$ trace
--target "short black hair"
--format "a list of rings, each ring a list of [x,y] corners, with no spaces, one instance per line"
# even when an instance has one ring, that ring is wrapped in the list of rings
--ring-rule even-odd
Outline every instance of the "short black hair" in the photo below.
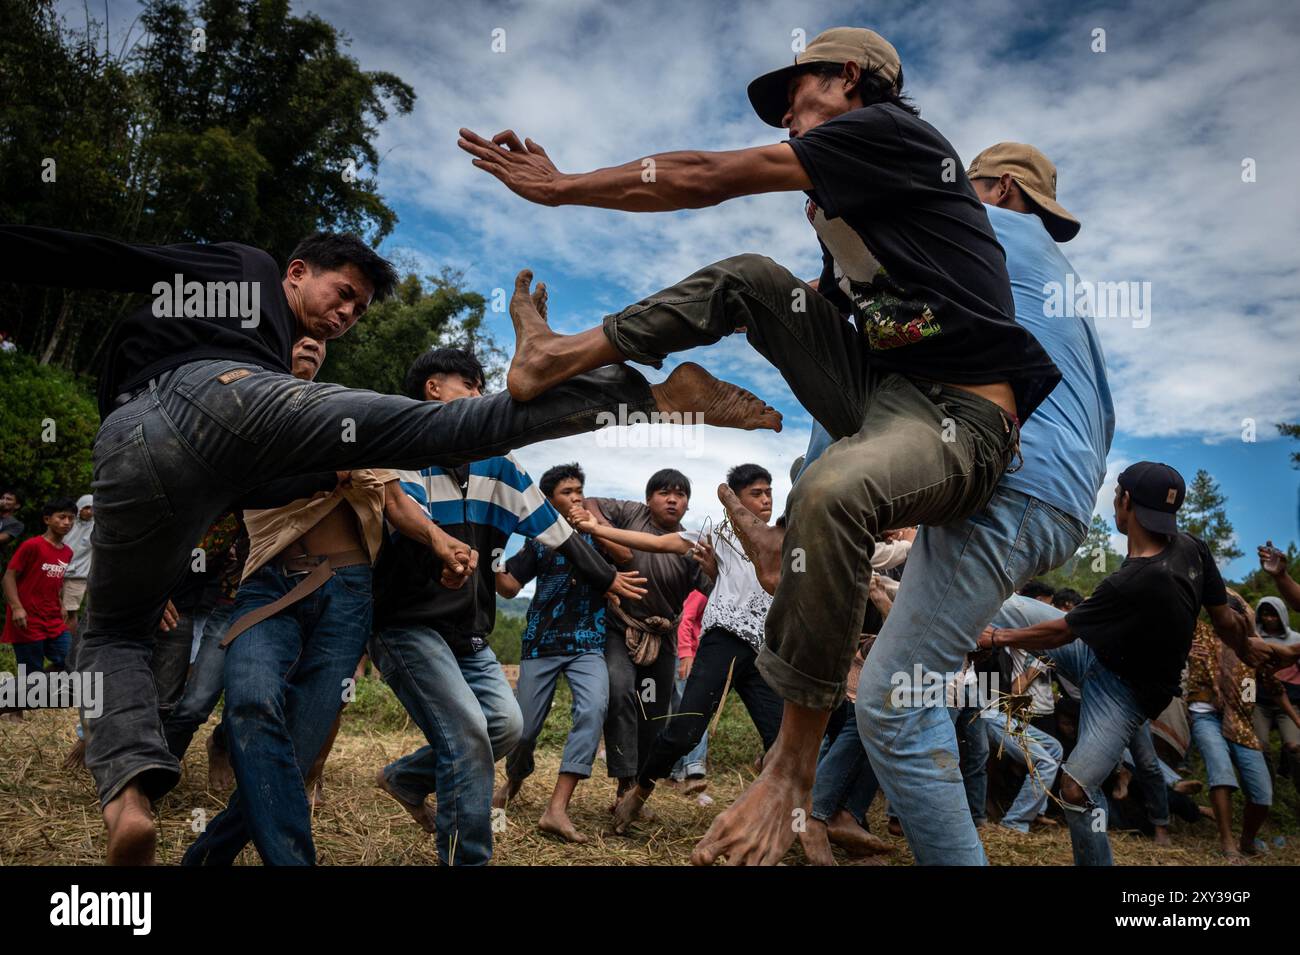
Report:
[[[561,482],[571,479],[576,479],[581,485],[585,486],[585,474],[577,462],[553,466],[544,472],[538,482],[539,487],[543,494],[549,498]]]
[[[419,400],[424,400],[424,386],[429,378],[437,374],[457,374],[469,381],[476,383],[481,390],[484,386],[486,377],[482,364],[472,351],[460,348],[444,347],[429,349],[417,357],[406,373],[404,387],[407,396]]]
[[[1031,580],[1022,587],[1018,593],[1022,596],[1033,599],[1038,599],[1042,597],[1053,597],[1055,593],[1055,589],[1049,586],[1040,580]]]
[[[681,472],[672,468],[665,468],[653,473],[647,482],[645,494],[647,500],[656,492],[661,491],[678,490],[684,493],[689,500],[691,493],[691,484],[689,478]]]
[[[1062,588],[1054,593],[1052,600],[1052,605],[1062,610],[1067,603],[1070,607],[1076,606],[1084,601],[1083,595],[1079,592],[1071,588]]]
[[[919,110],[904,94],[904,74],[900,65],[895,82],[891,82],[883,76],[882,67],[863,68],[858,82],[848,95],[859,94],[865,107],[880,103],[891,103],[913,116],[920,116]],[[809,72],[818,77],[823,85],[835,77],[842,75],[845,64],[822,63],[809,67]]]
[[[51,500],[45,503],[42,509],[42,516],[47,518],[52,516],[57,513],[68,512],[75,515],[79,512],[76,506],[75,501],[70,498],[60,498]]]
[[[290,254],[289,261],[301,259],[315,270],[334,270],[349,264],[355,265],[373,286],[373,301],[378,302],[390,297],[398,284],[397,271],[390,262],[382,257],[356,235],[344,233],[318,232],[301,240]]]
[[[730,469],[727,474],[726,483],[733,492],[739,492],[745,488],[759,481],[765,481],[771,484],[772,478],[770,472],[761,466],[752,463],[738,465]]]
[[[11,485],[0,485],[0,496],[7,494],[11,494],[16,498],[20,497],[19,496],[17,488]]]

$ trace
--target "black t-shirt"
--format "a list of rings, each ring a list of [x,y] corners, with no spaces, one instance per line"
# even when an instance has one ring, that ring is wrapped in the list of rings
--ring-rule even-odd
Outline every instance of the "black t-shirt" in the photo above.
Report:
[[[1101,663],[1128,683],[1148,718],[1157,716],[1180,691],[1181,674],[1189,654],[1199,609],[1227,603],[1226,587],[1207,546],[1194,536],[1180,532],[1163,552],[1153,557],[1126,559],[1118,570],[1103,581],[1091,597],[1067,613],[1066,620],[1072,634],[1091,646]]]
[[[844,312],[851,312],[867,341],[874,364],[884,370],[932,380],[962,384],[985,384],[1006,380],[1012,385],[1020,419],[1024,422],[1062,376],[1035,338],[1014,320],[1014,306],[1004,252],[951,144],[931,125],[892,104],[876,104],[845,113],[789,141],[812,182],[810,213],[823,249],[823,270],[818,289]]]
[[[273,258],[264,251],[236,243],[153,246],[128,244],[109,238],[30,226],[0,226],[0,279],[26,284],[150,293],[151,300],[115,325],[107,344],[107,362],[99,378],[99,402],[101,417],[112,412],[116,395],[139,387],[163,372],[199,359],[234,359],[283,373],[290,372],[292,347],[297,337],[297,323],[284,294],[281,273]],[[182,287],[180,317],[159,317],[154,310],[162,296],[153,294],[157,282],[174,288],[179,273]],[[204,283],[203,311],[213,317],[183,316],[189,294],[183,285],[192,282]],[[256,322],[239,314],[239,304],[252,305],[255,286],[259,313]],[[213,283],[213,306],[221,299],[224,318],[208,312],[208,283]]]

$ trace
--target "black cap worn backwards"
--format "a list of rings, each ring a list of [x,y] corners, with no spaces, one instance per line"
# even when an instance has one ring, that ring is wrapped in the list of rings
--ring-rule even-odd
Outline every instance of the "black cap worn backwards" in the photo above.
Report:
[[[1129,466],[1118,477],[1118,485],[1129,494],[1134,506],[1135,515],[1140,525],[1150,532],[1171,536],[1178,534],[1176,515],[1184,500],[1186,491],[1184,479],[1174,468],[1162,463],[1143,461]]]

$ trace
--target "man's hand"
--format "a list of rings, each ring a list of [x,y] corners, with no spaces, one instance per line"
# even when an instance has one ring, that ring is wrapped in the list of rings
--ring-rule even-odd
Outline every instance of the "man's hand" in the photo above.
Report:
[[[677,673],[677,678],[681,680],[685,680],[689,678],[693,665],[693,657],[688,656],[679,658]]]
[[[448,534],[436,525],[430,524],[430,547],[434,555],[442,564],[440,582],[443,587],[454,590],[461,588],[471,579],[478,565],[479,555],[476,549]]]
[[[645,586],[647,579],[635,571],[618,571],[606,595],[616,599],[624,597],[633,600],[641,600],[647,592]]]
[[[568,518],[571,524],[578,530],[585,533],[594,533],[598,523],[593,513],[585,507],[576,504],[569,509]]]
[[[1272,544],[1270,539],[1266,544],[1258,547],[1258,552],[1261,568],[1267,573],[1275,577],[1285,574],[1287,570],[1287,564],[1286,555]]]
[[[996,628],[990,625],[984,628],[977,640],[977,649],[984,650],[992,649],[994,633]]]
[[[340,488],[352,488],[352,470],[344,470],[336,472]]]
[[[175,629],[179,621],[179,614],[173,602],[169,599],[166,604],[159,625],[159,630],[163,632],[169,632]]]
[[[19,629],[26,630],[28,626],[28,615],[24,608],[20,605],[13,605],[11,608],[11,618],[14,626]]]
[[[1274,647],[1259,637],[1250,637],[1247,642],[1244,662],[1251,667],[1258,667],[1274,660]]]
[[[690,552],[690,556],[699,563],[707,575],[715,581],[718,576],[718,569],[716,551],[708,537],[701,537]]]
[[[474,156],[473,165],[490,173],[503,182],[509,189],[527,200],[544,205],[554,205],[554,185],[563,177],[541,146],[526,138],[522,143],[512,129],[497,134],[490,142],[469,129],[461,128],[458,143],[459,147]]]

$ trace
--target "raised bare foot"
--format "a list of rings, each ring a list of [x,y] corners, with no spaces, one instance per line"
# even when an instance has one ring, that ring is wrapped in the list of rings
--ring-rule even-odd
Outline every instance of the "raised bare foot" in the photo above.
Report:
[[[614,817],[613,830],[617,835],[623,835],[634,821],[642,817],[642,811],[646,801],[650,797],[650,792],[643,790],[639,784],[629,788],[618,801],[614,809]]]
[[[208,785],[210,790],[228,790],[235,787],[235,778],[228,752],[216,744],[216,737],[210,735],[205,745],[208,757]]]
[[[1116,782],[1112,790],[1112,797],[1118,801],[1124,800],[1127,796],[1129,783],[1133,775],[1125,768],[1121,767],[1116,776]]]
[[[728,865],[776,865],[794,842],[796,810],[801,811],[806,819],[811,795],[812,779],[802,781],[789,774],[771,771],[770,766],[741,795],[734,804],[718,816],[692,853],[691,862],[695,865],[710,865],[724,857]]]
[[[829,841],[827,824],[818,819],[809,819],[805,829],[799,835],[799,840],[810,865],[821,866],[832,866],[836,865]]]
[[[536,397],[552,383],[548,364],[547,343],[558,336],[550,330],[546,320],[546,291],[544,283],[539,284],[536,292],[530,291],[533,275],[530,269],[523,269],[516,277],[515,289],[508,308],[514,328],[516,339],[515,351],[507,374],[507,387],[511,396],[517,401],[529,401]]]
[[[1172,845],[1172,841],[1167,827],[1163,826],[1154,826],[1153,843],[1158,846],[1165,847]]]
[[[684,795],[691,796],[704,792],[708,785],[707,777],[700,775],[687,776],[687,778],[682,789]]]
[[[494,790],[491,806],[495,809],[505,809],[510,801],[516,797],[522,786],[522,780],[518,781],[507,778],[505,783]]]
[[[413,819],[425,832],[432,833],[436,831],[435,823],[426,803],[415,804],[407,801],[397,794],[390,785],[382,769],[377,772],[375,783],[378,787],[396,801]]]
[[[1200,793],[1203,788],[1203,784],[1200,780],[1192,779],[1185,779],[1177,781],[1173,786],[1174,791],[1186,795],[1194,795]]]
[[[106,861],[108,865],[120,866],[154,865],[157,834],[150,802],[136,784],[130,784],[104,807],[103,816],[108,832]]]
[[[830,841],[844,849],[851,855],[861,856],[892,853],[895,846],[864,829],[851,814],[844,810],[840,810],[826,824]]]
[[[731,528],[753,566],[759,582],[766,592],[774,595],[781,576],[782,545],[785,529],[766,524],[742,504],[730,487],[725,483],[718,486],[717,495],[726,512]]]
[[[747,390],[716,378],[696,363],[684,362],[675,368],[664,382],[650,387],[659,412],[697,415],[693,422],[745,430],[769,429],[780,432],[783,418],[780,413]]]
[[[548,806],[538,823],[539,830],[557,836],[566,841],[579,844],[587,843],[590,839],[578,830],[566,813],[562,811],[557,811]]]

